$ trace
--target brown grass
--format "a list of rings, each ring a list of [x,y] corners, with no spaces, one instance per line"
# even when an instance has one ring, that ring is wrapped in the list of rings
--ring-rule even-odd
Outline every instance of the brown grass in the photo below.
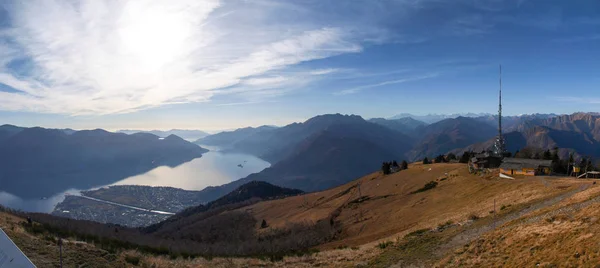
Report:
[[[281,226],[289,222],[326,220],[337,208],[342,208],[337,220],[343,225],[343,233],[340,240],[321,246],[323,250],[343,245],[350,246],[361,245],[384,239],[392,239],[418,229],[433,228],[439,224],[448,221],[461,222],[473,215],[481,217],[488,215],[496,201],[496,211],[503,205],[507,206],[526,203],[537,199],[541,199],[574,189],[578,183],[571,180],[546,180],[545,184],[539,178],[526,178],[514,180],[497,179],[497,175],[480,176],[469,174],[465,164],[439,164],[425,165],[413,164],[406,170],[395,174],[384,176],[379,173],[374,173],[342,186],[321,192],[259,203],[243,209],[251,212],[258,219],[265,219],[272,226]],[[430,181],[438,182],[437,187],[422,193],[410,194]],[[354,187],[359,181],[361,185],[360,190],[364,199],[359,201],[358,187]]]

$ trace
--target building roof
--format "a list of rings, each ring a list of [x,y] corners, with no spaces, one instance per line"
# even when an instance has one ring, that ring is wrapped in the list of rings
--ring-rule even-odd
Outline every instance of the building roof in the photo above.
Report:
[[[525,159],[519,158],[505,158],[504,157],[503,162],[500,166],[500,168],[505,169],[516,169],[531,168],[536,169],[542,167],[551,167],[552,163],[552,160]]]
[[[483,152],[485,153],[481,153],[475,154],[476,159],[477,158],[486,158],[490,156],[491,155],[487,152]]]
[[[478,154],[471,158],[471,162],[474,163],[484,163],[491,159],[500,159],[500,157],[494,156],[487,153],[481,153],[483,154]]]
[[[502,163],[500,166],[501,169],[510,170],[519,170],[523,169],[523,166],[521,164],[511,163]]]

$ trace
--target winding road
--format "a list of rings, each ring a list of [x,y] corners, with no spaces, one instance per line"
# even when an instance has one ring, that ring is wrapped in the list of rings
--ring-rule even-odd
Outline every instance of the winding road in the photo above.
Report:
[[[91,200],[108,204],[122,207],[141,211],[158,214],[165,215],[175,215],[175,213],[148,209],[122,204],[106,200],[91,197],[83,195],[78,195],[78,197],[79,197]]]

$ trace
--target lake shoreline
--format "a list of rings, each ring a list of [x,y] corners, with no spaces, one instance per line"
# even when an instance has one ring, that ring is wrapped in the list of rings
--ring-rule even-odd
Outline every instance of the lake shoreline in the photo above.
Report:
[[[0,190],[0,205],[15,209],[31,212],[38,212],[49,213],[53,211],[56,205],[64,200],[66,195],[79,195],[81,191],[97,190],[98,189],[115,185],[134,185],[164,187],[171,187],[189,191],[199,191],[211,186],[219,186],[245,177],[253,173],[257,173],[270,166],[268,162],[251,155],[238,153],[222,152],[215,148],[207,148],[210,150],[199,157],[174,167],[164,166],[159,166],[147,172],[125,178],[114,183],[92,187],[85,189],[67,188],[54,196],[24,199],[18,196]]]

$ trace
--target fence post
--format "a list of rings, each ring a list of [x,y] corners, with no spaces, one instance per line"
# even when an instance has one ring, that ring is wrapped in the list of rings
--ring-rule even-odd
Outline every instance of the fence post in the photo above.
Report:
[[[59,237],[58,243],[59,249],[60,263],[60,267],[62,268],[63,266],[62,249],[63,242],[62,238]]]
[[[493,227],[494,231],[496,228],[496,199],[494,199],[494,214]]]

